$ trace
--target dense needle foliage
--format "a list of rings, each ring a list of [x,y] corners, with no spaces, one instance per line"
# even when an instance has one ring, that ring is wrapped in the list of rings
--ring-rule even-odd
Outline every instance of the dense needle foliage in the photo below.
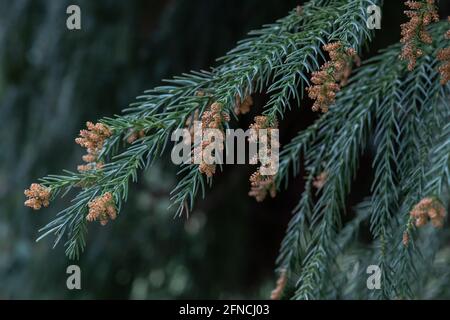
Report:
[[[431,212],[429,205],[440,215],[448,206],[448,186],[450,178],[450,128],[449,85],[442,78],[442,52],[450,43],[444,36],[450,26],[446,20],[423,26],[433,41],[411,40],[422,53],[414,55],[414,68],[399,58],[405,51],[405,43],[390,46],[354,70],[341,69],[350,76],[329,92],[329,110],[285,145],[281,145],[280,168],[273,181],[279,192],[289,187],[289,182],[302,171],[306,172],[305,187],[299,199],[280,249],[277,272],[281,275],[275,298],[311,299],[316,298],[415,298],[422,297],[421,289],[436,277],[448,277],[448,271],[433,274],[429,269],[443,267],[434,257],[446,249],[443,245],[447,232],[434,224],[418,223],[418,214]],[[69,205],[41,230],[40,239],[53,233],[56,237],[55,245],[63,239],[69,259],[77,259],[86,247],[86,235],[89,225],[86,217],[101,216],[100,221],[105,223],[110,218],[127,219],[124,204],[128,197],[130,183],[137,181],[140,170],[150,170],[156,159],[169,150],[172,130],[185,127],[187,121],[197,113],[201,117],[214,102],[223,106],[222,111],[235,117],[236,99],[243,100],[249,95],[265,91],[271,98],[257,111],[272,125],[287,118],[290,110],[300,105],[313,85],[325,86],[327,77],[337,81],[337,67],[345,58],[363,54],[373,37],[373,31],[367,27],[369,5],[383,5],[381,0],[311,0],[303,6],[292,10],[286,17],[251,34],[219,61],[217,66],[208,71],[193,72],[165,81],[164,85],[147,91],[121,115],[102,118],[98,126],[81,135],[86,140],[79,143],[88,147],[89,161],[99,164],[79,172],[65,171],[60,175],[50,175],[40,180],[40,186],[28,191],[29,196],[43,205],[59,196],[76,194]],[[176,216],[187,215],[194,207],[196,197],[205,195],[206,188],[213,185],[213,177],[206,177],[194,163],[181,167],[179,181],[172,193],[172,204],[176,210]],[[354,210],[348,207],[346,200],[358,171],[360,159],[368,147],[374,150],[372,192]],[[365,271],[368,265],[377,265],[382,269],[380,290],[367,290]],[[357,241],[362,222],[368,222],[370,229],[370,241]],[[430,1],[418,1],[424,5]]]

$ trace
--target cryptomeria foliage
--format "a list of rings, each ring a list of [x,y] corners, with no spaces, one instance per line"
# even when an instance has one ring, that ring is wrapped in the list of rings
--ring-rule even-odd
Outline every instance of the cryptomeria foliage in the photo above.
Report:
[[[264,92],[271,96],[260,112],[270,124],[283,120],[294,102],[299,107],[308,86],[319,85],[332,101],[328,111],[281,148],[279,170],[274,180],[277,190],[288,188],[290,179],[304,170],[306,174],[305,185],[282,243],[277,263],[280,276],[278,292],[284,298],[304,299],[321,298],[405,298],[422,297],[420,288],[428,283],[430,262],[441,247],[440,230],[430,226],[419,229],[424,223],[419,215],[426,209],[433,224],[442,224],[441,209],[448,205],[448,186],[450,178],[450,128],[449,87],[438,70],[445,62],[437,58],[450,43],[443,36],[450,27],[448,22],[422,23],[417,38],[410,37],[407,43],[393,45],[362,64],[339,89],[329,90],[323,79],[330,76],[337,81],[338,66],[349,52],[361,54],[373,35],[367,24],[369,6],[383,4],[376,0],[312,0],[305,5],[294,10],[286,17],[251,34],[219,61],[219,65],[209,71],[194,72],[167,80],[163,86],[147,91],[121,115],[101,119],[97,130],[108,129],[98,151],[89,151],[99,165],[79,173],[67,171],[62,175],[50,175],[40,180],[40,189],[36,186],[28,192],[41,201],[49,190],[51,199],[77,191],[69,206],[42,229],[40,239],[50,234],[56,235],[55,245],[65,237],[66,254],[71,258],[78,258],[86,245],[85,237],[88,227],[86,217],[96,210],[105,210],[111,218],[120,212],[128,195],[129,183],[138,180],[139,170],[147,169],[167,150],[172,130],[185,127],[187,120],[193,118],[196,112],[201,117],[213,102],[223,106],[222,111],[235,116],[236,101],[254,93]],[[214,181],[200,172],[197,164],[188,164],[181,167],[179,183],[173,191],[172,201],[178,217],[192,210],[195,200]],[[374,149],[372,192],[356,209],[353,217],[346,203],[362,154],[369,148]],[[381,271],[381,290],[367,290],[365,271],[368,265],[377,265]],[[356,240],[360,225],[368,221],[371,236],[369,243]],[[422,0],[417,6],[424,22],[428,2]],[[414,68],[399,59],[400,54],[414,60]],[[427,32],[434,41],[429,42],[421,32]],[[411,55],[409,49],[420,50]],[[99,139],[98,132],[91,139]],[[106,223],[108,216],[99,220]],[[448,271],[440,273],[448,277]]]

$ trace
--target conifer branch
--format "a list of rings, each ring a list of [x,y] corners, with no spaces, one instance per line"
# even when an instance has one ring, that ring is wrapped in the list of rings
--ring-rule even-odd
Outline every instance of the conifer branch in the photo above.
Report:
[[[445,48],[450,46],[449,41],[429,41],[442,38],[449,24],[441,22],[431,24],[436,19],[435,6],[431,7],[430,26],[419,25],[422,35],[419,54],[409,50],[415,43],[417,26],[411,22],[402,27],[403,43],[391,46],[366,62],[352,74],[347,85],[341,91],[338,82],[350,75],[349,62],[374,36],[366,25],[368,5],[381,5],[381,0],[312,0],[275,23],[253,32],[225,56],[212,71],[193,72],[165,81],[164,85],[146,92],[122,114],[104,118],[96,125],[90,123],[77,140],[89,153],[82,159],[90,159],[79,173],[67,171],[60,175],[49,175],[26,191],[28,206],[38,209],[56,198],[75,194],[70,205],[40,230],[39,240],[51,234],[55,234],[55,246],[65,236],[66,255],[77,260],[86,246],[87,221],[97,220],[103,224],[117,217],[128,197],[130,183],[137,181],[140,171],[148,169],[155,160],[166,153],[174,130],[186,127],[187,120],[196,116],[216,118],[214,124],[222,130],[228,127],[229,114],[236,116],[235,106],[253,93],[265,91],[271,96],[261,112],[270,129],[287,115],[294,99],[299,106],[306,86],[310,97],[316,100],[313,108],[328,111],[306,129],[299,132],[281,151],[278,174],[269,182],[278,189],[287,188],[290,177],[298,175],[303,164],[306,173],[305,186],[283,239],[277,261],[277,270],[296,283],[292,294],[282,296],[297,299],[308,299],[345,296],[348,285],[339,271],[343,263],[352,261],[351,250],[362,250],[361,261],[378,264],[382,271],[382,290],[373,295],[359,289],[365,286],[360,282],[352,284],[356,296],[386,298],[409,298],[417,296],[417,286],[412,280],[429,265],[428,260],[440,249],[436,227],[426,234],[418,228],[430,220],[436,226],[442,226],[448,199],[450,176],[450,86],[445,83]],[[179,182],[171,193],[176,216],[192,211],[197,195],[204,196],[207,187],[212,185],[212,173],[200,170],[196,163],[181,165]],[[357,208],[357,215],[344,225],[342,219],[362,154],[368,150],[373,153],[372,165],[374,174],[370,194]],[[372,242],[367,246],[351,244],[361,224],[369,220]],[[425,205],[434,204],[432,215],[418,221],[417,213]],[[398,61],[400,55],[408,64]],[[429,248],[423,253],[423,247],[429,244]]]

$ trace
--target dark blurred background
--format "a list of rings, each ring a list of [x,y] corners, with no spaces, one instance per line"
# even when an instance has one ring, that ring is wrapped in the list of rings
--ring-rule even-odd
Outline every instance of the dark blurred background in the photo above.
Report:
[[[138,184],[133,186],[128,202],[118,219],[104,228],[92,223],[89,227],[88,246],[79,263],[82,271],[82,290],[69,291],[66,287],[66,267],[73,263],[64,256],[64,247],[58,246],[53,251],[51,237],[36,243],[37,230],[65,206],[68,199],[57,201],[48,209],[35,212],[23,206],[23,190],[36,179],[50,173],[60,173],[63,168],[74,170],[83,152],[73,141],[86,121],[116,114],[144,90],[160,84],[160,80],[192,70],[207,69],[250,31],[284,16],[302,1],[254,0],[173,0],[127,1],[0,0],[0,299],[21,298],[49,299],[60,298],[267,298],[275,282],[273,271],[278,248],[293,209],[302,190],[301,176],[292,182],[290,189],[260,205],[246,195],[249,188],[248,177],[256,168],[249,166],[225,167],[225,173],[219,174],[205,200],[199,200],[190,218],[173,219],[173,211],[167,210],[170,191],[176,183],[176,167],[163,160],[143,174]],[[382,28],[364,58],[399,39],[399,24],[404,21],[402,1],[385,1]],[[308,110],[308,100],[303,108],[291,111],[281,127],[282,143],[287,141],[317,116]],[[370,163],[367,158],[362,164],[360,177],[349,200],[350,206],[367,194],[370,183]],[[82,28],[79,32],[66,29],[66,9],[72,3],[81,7]],[[257,97],[252,113],[243,117],[239,125],[246,127],[268,98],[262,95]],[[442,17],[448,10],[448,3],[443,4]]]

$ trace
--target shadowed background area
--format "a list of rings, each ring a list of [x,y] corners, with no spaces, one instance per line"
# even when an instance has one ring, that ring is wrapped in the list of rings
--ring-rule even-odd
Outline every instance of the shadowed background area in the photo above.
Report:
[[[176,167],[164,159],[142,175],[139,183],[131,188],[129,199],[119,218],[105,227],[94,224],[89,225],[88,247],[80,261],[71,263],[64,255],[64,247],[58,246],[53,251],[50,237],[35,243],[38,229],[66,205],[64,199],[56,202],[48,209],[35,212],[23,206],[23,190],[36,179],[49,173],[60,173],[63,168],[75,170],[83,151],[73,141],[86,121],[117,114],[143,91],[160,84],[160,80],[192,70],[207,69],[249,31],[282,17],[303,1],[251,0],[240,1],[218,0],[87,1],[0,0],[0,228],[0,299],[21,298],[134,298],[267,298],[275,282],[273,271],[278,248],[290,217],[302,190],[302,176],[292,182],[289,189],[273,199],[259,204],[247,196],[249,187],[248,178],[255,168],[251,166],[227,166],[215,181],[213,189],[207,192],[207,199],[199,201],[190,218],[172,219],[173,212],[168,210],[170,191],[176,183]],[[399,24],[404,21],[402,1],[386,1],[382,25],[365,59],[390,43],[398,41],[400,32]],[[282,144],[288,141],[299,130],[306,127],[317,116],[309,111],[309,100],[299,110],[293,110],[280,129]],[[355,203],[367,194],[370,184],[370,162],[366,160],[360,165],[365,177],[359,178],[349,201]],[[82,271],[82,291],[69,291],[66,287],[66,267],[73,263],[79,264]],[[82,28],[79,32],[66,29],[66,8],[71,3],[81,7]],[[268,98],[258,94],[252,113],[243,117],[239,126],[246,128]],[[449,3],[442,6],[442,16],[448,15]]]

